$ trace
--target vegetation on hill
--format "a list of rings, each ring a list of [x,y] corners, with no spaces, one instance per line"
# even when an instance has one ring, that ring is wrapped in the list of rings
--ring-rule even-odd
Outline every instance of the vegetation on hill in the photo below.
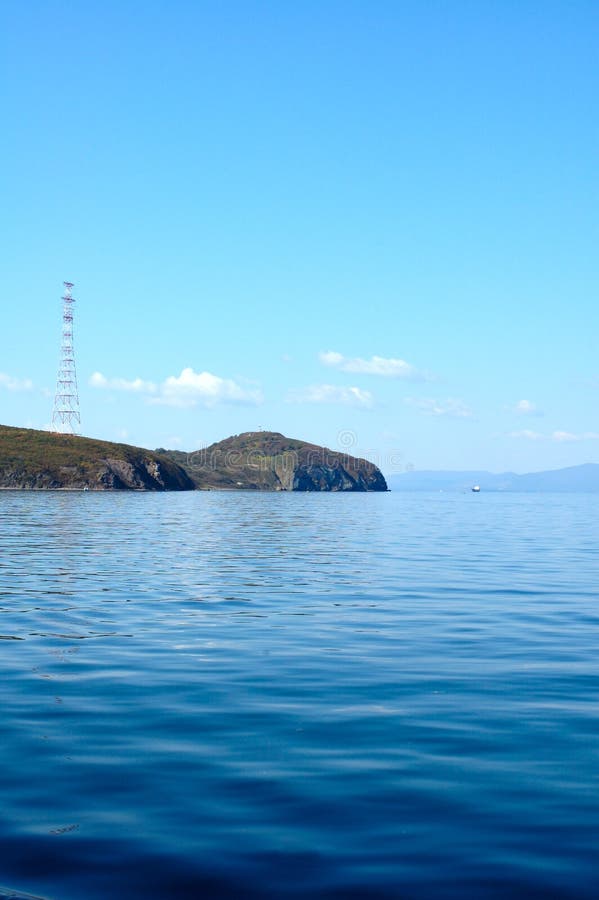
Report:
[[[387,486],[384,477],[377,467],[369,461],[300,440],[288,438],[278,432],[247,432],[226,439],[193,453],[159,450],[184,468],[199,489],[232,489],[307,491],[387,491]]]
[[[231,437],[194,453],[161,450],[151,451],[123,444],[28,429],[0,426],[0,489],[138,490],[151,491],[201,489],[315,491],[384,491],[388,488],[380,471],[370,462],[272,432],[251,432]]]
[[[28,429],[0,426],[0,488],[31,489],[147,490],[152,491],[175,490],[191,490],[195,486],[184,470],[175,462],[155,452],[122,444]]]

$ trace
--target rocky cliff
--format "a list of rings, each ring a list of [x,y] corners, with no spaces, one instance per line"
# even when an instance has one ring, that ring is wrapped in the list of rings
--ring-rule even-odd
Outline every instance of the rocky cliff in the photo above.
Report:
[[[54,490],[128,490],[147,491],[194,490],[194,483],[183,469],[173,460],[151,451],[127,445],[41,431],[0,426],[0,489]]]
[[[159,450],[183,467],[199,489],[234,489],[301,491],[387,491],[387,485],[381,471],[369,461],[298,440],[287,438],[278,432],[249,432],[234,436],[193,453]]]

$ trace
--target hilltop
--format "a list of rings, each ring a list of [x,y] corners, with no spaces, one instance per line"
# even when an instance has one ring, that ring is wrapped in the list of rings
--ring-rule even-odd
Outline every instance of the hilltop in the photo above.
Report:
[[[247,432],[229,438],[192,453],[159,449],[159,453],[166,456],[184,468],[198,489],[305,491],[387,491],[387,485],[381,471],[371,462],[296,439],[288,438],[277,432]]]
[[[15,489],[38,490],[50,489],[103,491],[110,490],[164,491],[171,490],[194,490],[194,484],[186,473],[176,462],[155,452],[123,444],[29,429],[0,426],[0,489]]]

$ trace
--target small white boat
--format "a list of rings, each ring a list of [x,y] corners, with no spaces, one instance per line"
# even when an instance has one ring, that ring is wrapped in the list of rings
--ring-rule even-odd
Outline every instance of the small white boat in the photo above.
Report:
[[[471,489],[472,491],[477,493],[481,490],[479,485],[474,485]]]

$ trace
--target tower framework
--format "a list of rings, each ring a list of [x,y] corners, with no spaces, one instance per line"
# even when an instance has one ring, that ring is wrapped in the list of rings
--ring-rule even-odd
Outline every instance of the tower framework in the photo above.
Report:
[[[74,304],[76,299],[72,296],[73,283],[65,281],[64,285],[62,321],[62,332],[61,351],[52,420],[52,430],[59,433],[76,434],[76,429],[80,424],[80,417],[73,335]]]

